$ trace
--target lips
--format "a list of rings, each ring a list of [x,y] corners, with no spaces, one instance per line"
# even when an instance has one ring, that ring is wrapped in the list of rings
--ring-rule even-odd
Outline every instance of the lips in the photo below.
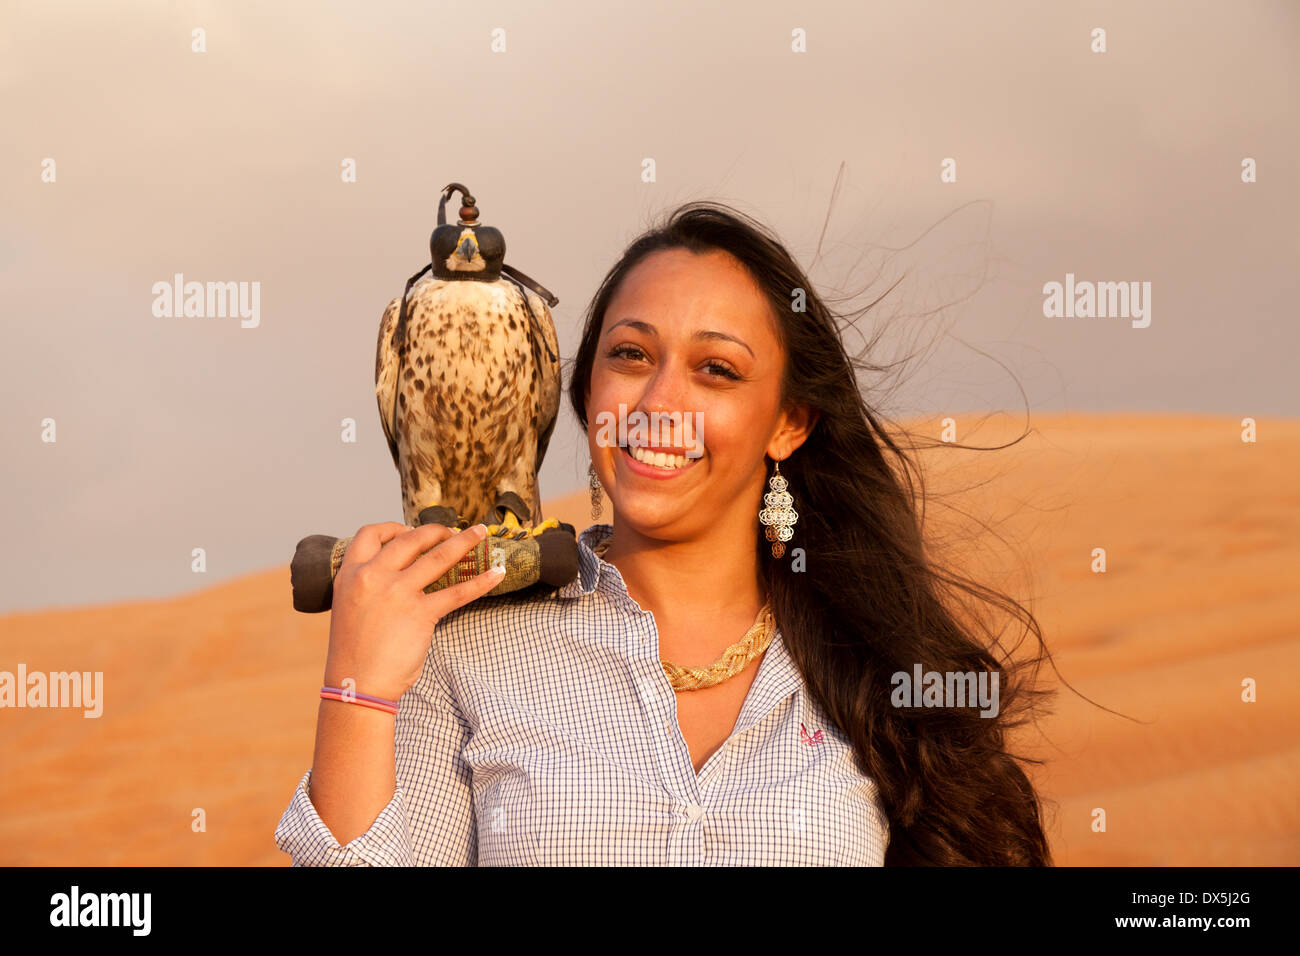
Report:
[[[654,453],[663,453],[676,456],[686,456],[687,449],[680,446],[669,446],[637,445],[638,449]],[[631,445],[624,445],[625,449],[631,448]]]
[[[620,446],[622,457],[630,471],[648,477],[664,479],[675,477],[693,467],[702,456],[695,458],[686,457],[682,449],[677,449],[676,465],[669,466],[666,459],[667,453],[672,449],[638,448],[643,458],[649,458],[651,453],[666,456],[657,460],[665,463],[659,464],[652,460],[643,461],[634,456],[629,446]]]

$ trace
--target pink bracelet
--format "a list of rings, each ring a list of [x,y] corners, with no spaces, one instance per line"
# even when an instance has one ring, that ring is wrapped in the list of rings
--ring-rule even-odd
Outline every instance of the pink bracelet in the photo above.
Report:
[[[329,699],[347,703],[357,704],[372,709],[380,710],[387,713],[395,715],[398,709],[371,701],[325,692],[320,693],[321,699]]]
[[[350,691],[350,696],[383,704],[393,707],[399,707],[399,702],[354,691]],[[348,693],[342,688],[323,686],[320,690],[341,694]]]
[[[322,687],[320,693],[321,699],[328,699],[357,704],[386,712],[392,714],[397,714],[399,706],[397,702],[352,691],[345,691],[340,688]]]

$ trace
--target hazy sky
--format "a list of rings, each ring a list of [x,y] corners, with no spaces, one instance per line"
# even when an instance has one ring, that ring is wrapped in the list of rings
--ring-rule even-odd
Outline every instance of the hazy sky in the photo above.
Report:
[[[573,357],[585,305],[625,245],[662,212],[691,199],[721,199],[771,225],[805,266],[811,264],[840,164],[845,174],[813,279],[823,290],[875,288],[909,270],[890,302],[902,337],[950,334],[907,380],[890,414],[1022,408],[1018,381],[1034,413],[1067,409],[1196,412],[1240,416],[1300,415],[1295,372],[1300,269],[1300,4],[1293,2],[994,3],[402,3],[0,3],[0,303],[3,307],[3,496],[7,547],[0,576],[0,612],[182,593],[287,561],[300,537],[400,517],[399,484],[379,424],[372,373],[381,310],[425,262],[440,189],[463,181],[508,241],[507,261],[559,295],[554,315],[564,359]],[[152,286],[180,272],[189,280],[260,283],[260,324],[245,329],[237,318],[156,318]],[[1044,316],[1044,285],[1075,280],[1150,283],[1150,322]],[[545,497],[584,486],[588,448],[566,404],[540,478]],[[357,419],[358,442],[340,441],[342,418]],[[206,549],[207,573],[190,571],[192,548]],[[1258,182],[1242,183],[1244,158],[1255,160]],[[41,441],[43,419],[55,419],[57,442]],[[1094,27],[1105,29],[1106,52],[1092,52]],[[656,182],[641,181],[644,158],[654,158]],[[955,160],[956,182],[941,182],[944,159]],[[805,31],[806,53],[791,50],[794,30]],[[342,162],[351,158],[357,182],[342,182]],[[504,29],[505,52],[492,52],[495,27]]]

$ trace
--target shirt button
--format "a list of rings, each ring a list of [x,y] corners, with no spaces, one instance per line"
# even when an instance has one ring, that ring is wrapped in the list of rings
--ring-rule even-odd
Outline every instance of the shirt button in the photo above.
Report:
[[[687,818],[692,822],[698,821],[703,816],[704,810],[700,805],[692,803],[686,806],[685,811]]]

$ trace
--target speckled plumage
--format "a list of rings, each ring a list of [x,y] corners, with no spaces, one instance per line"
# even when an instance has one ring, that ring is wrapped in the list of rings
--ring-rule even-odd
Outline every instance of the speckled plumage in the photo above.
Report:
[[[390,302],[382,315],[376,357],[376,392],[381,420],[400,476],[405,524],[417,525],[420,510],[433,504],[448,505],[470,521],[485,520],[501,492],[514,491],[532,511],[531,524],[541,520],[537,475],[558,415],[561,380],[558,343],[552,317],[543,299],[503,278],[493,282],[427,278],[410,288],[407,319],[407,354],[397,383],[398,355],[392,340],[401,305],[400,295]],[[537,340],[522,295],[526,294],[555,361]],[[389,430],[395,400],[397,435]]]

